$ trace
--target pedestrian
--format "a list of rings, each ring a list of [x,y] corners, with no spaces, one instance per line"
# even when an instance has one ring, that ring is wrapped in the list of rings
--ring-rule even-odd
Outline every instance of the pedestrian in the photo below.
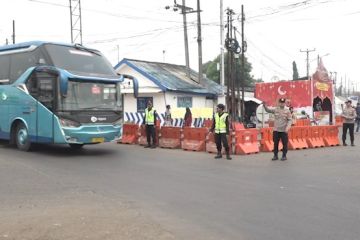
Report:
[[[357,103],[356,111],[356,115],[357,115],[356,119],[357,129],[356,127],[356,132],[359,132],[360,124],[360,102]]]
[[[256,128],[256,126],[258,122],[257,115],[256,117],[256,112],[252,112],[252,113],[249,120],[250,122],[250,127],[252,128]]]
[[[292,122],[292,116],[288,108],[285,107],[285,103],[286,99],[284,98],[280,98],[279,100],[278,107],[271,109],[266,106],[266,103],[263,103],[264,108],[266,112],[271,113],[274,115],[274,121],[273,136],[274,148],[273,153],[274,151],[274,156],[271,160],[278,160],[278,151],[279,141],[281,140],[283,147],[282,152],[282,156],[281,160],[283,161],[287,160],[288,140],[288,132],[291,126]]]
[[[172,121],[171,112],[170,108],[171,109],[170,105],[166,105],[166,110],[164,116],[164,126],[172,126]]]
[[[310,116],[304,111],[306,110],[302,110],[301,113],[301,119],[310,119]]]
[[[354,130],[355,120],[357,116],[356,114],[356,110],[353,108],[351,104],[352,102],[351,100],[347,100],[345,103],[346,105],[342,112],[343,122],[343,130],[342,137],[343,145],[346,146],[347,146],[346,141],[347,130],[349,130],[351,145],[351,146],[355,146],[354,143]]]
[[[224,113],[225,107],[223,104],[218,104],[217,107],[215,115],[214,115],[212,127],[210,131],[214,132],[214,136],[217,149],[217,154],[214,159],[217,159],[222,158],[222,145],[224,146],[226,153],[226,157],[227,161],[232,159],[230,156],[230,151],[227,138],[229,135],[229,114],[225,112]]]
[[[292,122],[292,126],[295,126],[297,120],[296,113],[295,115],[292,105],[291,107],[290,105],[289,110],[291,114]]]
[[[317,102],[316,106],[315,107],[315,111],[322,111],[322,109],[321,102]]]
[[[192,123],[192,115],[191,111],[189,107],[186,107],[186,110],[184,118],[184,126],[187,127],[191,127]]]
[[[144,147],[146,148],[156,148],[155,139],[155,130],[157,115],[156,110],[153,108],[152,103],[153,102],[149,101],[145,110],[145,115],[143,121],[143,125],[145,125],[146,130],[147,142],[147,146]],[[152,145],[151,142],[151,138],[152,140]]]

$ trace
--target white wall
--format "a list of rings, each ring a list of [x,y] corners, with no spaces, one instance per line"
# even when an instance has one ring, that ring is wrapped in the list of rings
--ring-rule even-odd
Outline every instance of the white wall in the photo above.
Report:
[[[164,93],[162,92],[160,93],[141,93],[140,92],[139,97],[153,97],[153,105],[156,110],[160,113],[161,113],[165,112],[164,97]],[[124,94],[124,112],[137,112],[137,99],[132,95],[134,94]]]
[[[203,107],[213,108],[216,104],[215,100],[208,99],[207,100],[205,96],[201,96],[186,94],[174,93],[170,92],[162,93],[140,93],[138,97],[153,97],[153,104],[155,109],[160,113],[164,113],[166,109],[166,105],[170,105],[172,109],[173,108],[177,108],[177,98],[180,97],[188,97],[188,96],[192,97],[192,103],[194,108],[205,108]],[[128,93],[124,95],[124,112],[137,112],[137,102],[136,98],[134,98],[133,94]]]

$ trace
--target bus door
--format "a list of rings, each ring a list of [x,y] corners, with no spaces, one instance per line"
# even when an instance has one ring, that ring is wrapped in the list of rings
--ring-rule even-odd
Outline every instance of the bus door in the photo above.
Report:
[[[56,83],[58,75],[57,74],[39,71],[34,71],[32,78],[31,77],[33,87],[30,91],[30,88],[28,92],[38,100],[36,107],[36,122],[37,142],[42,143],[53,143],[54,139],[54,116],[56,93]]]

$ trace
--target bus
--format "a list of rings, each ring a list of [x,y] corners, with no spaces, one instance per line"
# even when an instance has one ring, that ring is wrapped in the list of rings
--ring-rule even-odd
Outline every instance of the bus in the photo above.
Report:
[[[76,44],[67,44],[37,41],[4,46],[0,47],[0,139],[7,140],[21,150],[29,151],[33,143],[56,144],[68,144],[71,148],[79,149],[88,144],[94,144],[115,141],[121,136],[123,117],[123,99],[121,93],[121,84],[126,77],[134,81],[134,95],[137,96],[137,80],[131,76],[118,75],[109,62],[99,51]]]

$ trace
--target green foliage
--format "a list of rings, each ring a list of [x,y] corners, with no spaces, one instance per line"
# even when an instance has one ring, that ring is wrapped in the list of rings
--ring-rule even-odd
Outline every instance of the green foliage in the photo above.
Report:
[[[203,70],[207,77],[208,78],[218,83],[220,83],[220,70],[218,70],[218,66],[220,63],[220,55],[219,55],[212,61],[210,61],[204,64],[203,65]],[[255,81],[256,82],[262,82],[262,80],[260,79],[255,80],[253,76],[251,73],[252,68],[251,63],[250,64],[245,56],[245,65],[244,69],[245,77],[245,87],[249,87],[254,86]],[[241,73],[242,69],[241,64],[241,55],[239,58],[235,58],[236,64],[234,77],[240,79],[241,77]],[[225,53],[225,79],[226,79],[227,59],[227,53]],[[225,85],[227,81],[225,80]]]

